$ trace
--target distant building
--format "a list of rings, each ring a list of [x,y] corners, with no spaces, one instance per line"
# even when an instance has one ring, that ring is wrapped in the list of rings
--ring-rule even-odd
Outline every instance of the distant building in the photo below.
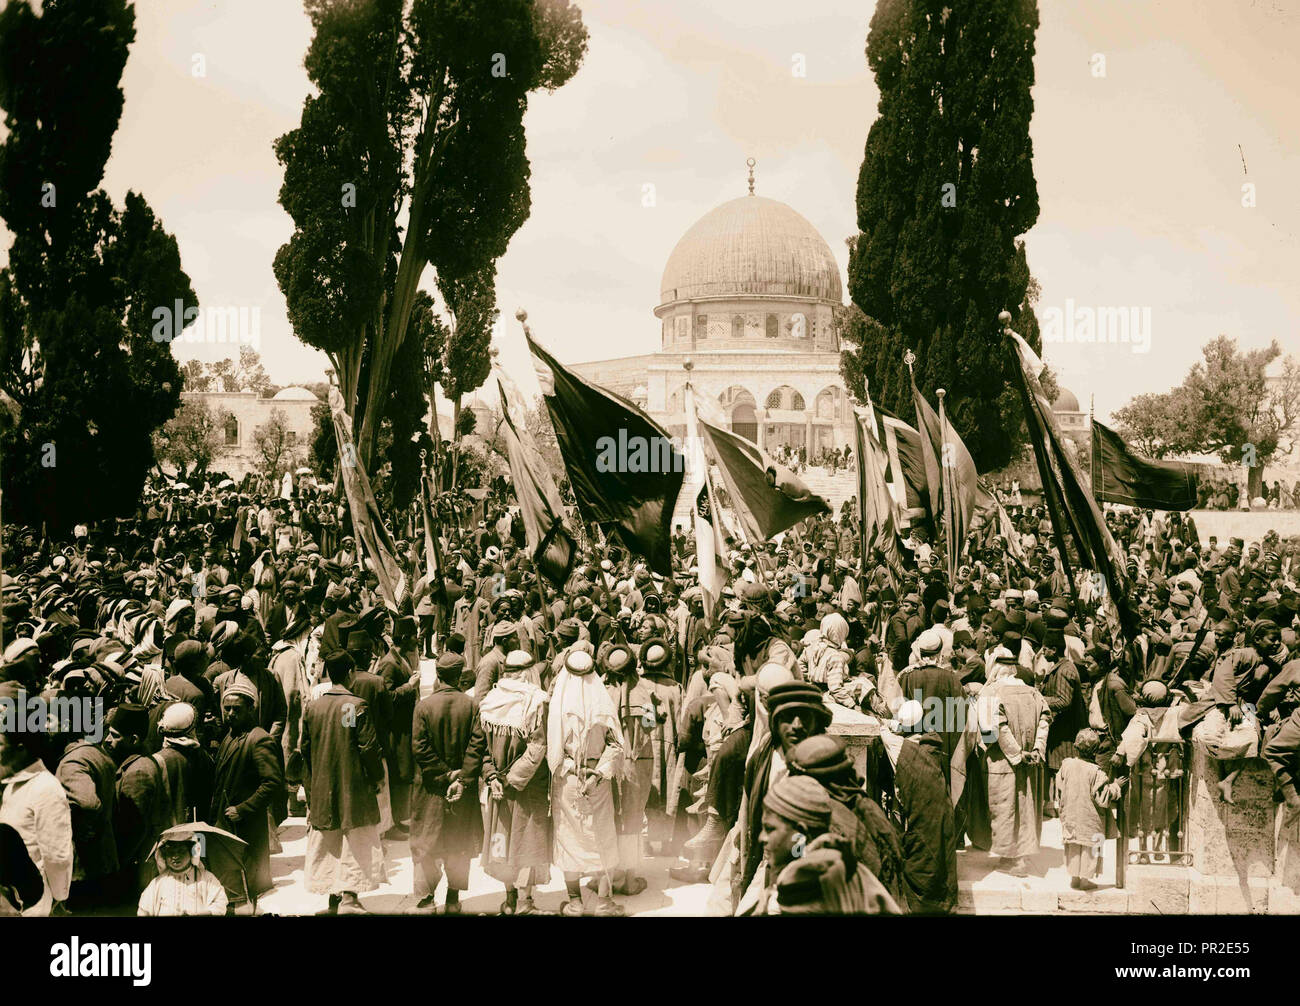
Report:
[[[1079,443],[1089,441],[1091,433],[1090,415],[1081,409],[1077,398],[1070,390],[1059,386],[1057,396],[1052,405],[1054,416],[1063,435],[1072,439]]]
[[[676,436],[685,436],[683,388],[689,378],[697,398],[711,397],[734,431],[771,451],[780,445],[809,448],[809,453],[853,443],[852,410],[839,370],[839,346],[833,314],[843,304],[839,268],[826,241],[806,219],[784,203],[754,195],[750,194],[717,206],[688,229],[670,254],[662,276],[660,302],[653,312],[661,322],[661,349],[655,353],[571,365],[574,371],[636,402]],[[682,364],[689,358],[694,366],[688,375]]]
[[[290,443],[296,453],[295,466],[305,463],[315,428],[311,413],[313,408],[320,400],[312,392],[300,387],[286,387],[270,398],[262,398],[253,392],[182,392],[182,400],[202,402],[216,415],[226,413],[221,446],[211,466],[214,470],[227,472],[233,478],[240,479],[246,474],[257,470],[258,466],[254,444],[254,435],[257,429],[270,421],[273,412],[278,410],[284,414]]]

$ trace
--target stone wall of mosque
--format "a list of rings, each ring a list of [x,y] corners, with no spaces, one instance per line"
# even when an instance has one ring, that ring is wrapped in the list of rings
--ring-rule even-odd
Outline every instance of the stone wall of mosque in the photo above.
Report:
[[[761,352],[777,349],[799,352],[837,352],[839,348],[834,324],[832,303],[811,298],[765,298],[758,300],[746,298],[687,301],[663,305],[654,312],[661,319],[661,349],[673,352],[694,352],[717,349],[739,349]]]
[[[688,378],[706,417],[712,409],[729,427],[765,447],[785,444],[810,447],[815,453],[823,447],[842,447],[853,442],[851,406],[840,375],[838,352],[782,349],[760,343],[758,347],[739,345],[715,346],[573,365],[579,374],[637,402],[674,434],[685,434],[684,391]],[[683,365],[688,358],[693,366],[689,374]]]

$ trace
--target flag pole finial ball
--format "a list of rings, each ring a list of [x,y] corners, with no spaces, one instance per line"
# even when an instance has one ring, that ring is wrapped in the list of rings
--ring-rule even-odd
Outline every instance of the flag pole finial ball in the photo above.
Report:
[[[940,388],[936,390],[936,394],[938,398],[943,399],[946,394],[946,389]]]
[[[1011,312],[1004,310],[999,313],[998,318],[999,322],[1005,327],[1010,325],[1012,319]]]
[[[689,371],[693,370],[694,365],[692,360],[688,356],[683,362],[682,366],[684,370]]]
[[[522,308],[516,309],[515,315],[516,319],[522,323],[526,321],[528,316],[526,310]]]

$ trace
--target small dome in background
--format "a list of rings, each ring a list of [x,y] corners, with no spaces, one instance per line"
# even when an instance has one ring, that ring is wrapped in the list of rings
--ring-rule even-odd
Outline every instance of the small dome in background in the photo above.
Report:
[[[1058,394],[1053,404],[1053,410],[1059,412],[1079,412],[1080,410],[1078,399],[1073,393],[1064,387],[1059,387]]]
[[[305,388],[294,386],[281,389],[272,397],[272,401],[318,401],[317,396]]]

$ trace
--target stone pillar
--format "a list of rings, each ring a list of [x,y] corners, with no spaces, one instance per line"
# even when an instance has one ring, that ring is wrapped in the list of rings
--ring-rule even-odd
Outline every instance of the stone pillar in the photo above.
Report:
[[[841,737],[846,746],[846,752],[852,760],[859,775],[863,775],[865,771],[867,745],[872,737],[877,736],[880,732],[880,724],[878,720],[859,711],[836,703],[830,705],[833,720],[827,730],[828,735]]]
[[[757,431],[757,444],[760,450],[766,450],[766,439],[767,409],[755,409],[758,424]]]
[[[806,428],[805,437],[805,442],[809,461],[811,462],[815,448],[813,437],[813,423],[812,421],[813,413],[809,411],[805,413],[805,424]]]
[[[1196,870],[1205,875],[1230,878],[1271,877],[1274,871],[1274,823],[1276,807],[1272,799],[1272,774],[1261,759],[1250,759],[1236,780],[1233,789],[1234,804],[1221,802],[1217,786],[1220,778],[1219,763],[1198,744],[1191,745],[1189,816],[1186,829],[1188,843]]]

